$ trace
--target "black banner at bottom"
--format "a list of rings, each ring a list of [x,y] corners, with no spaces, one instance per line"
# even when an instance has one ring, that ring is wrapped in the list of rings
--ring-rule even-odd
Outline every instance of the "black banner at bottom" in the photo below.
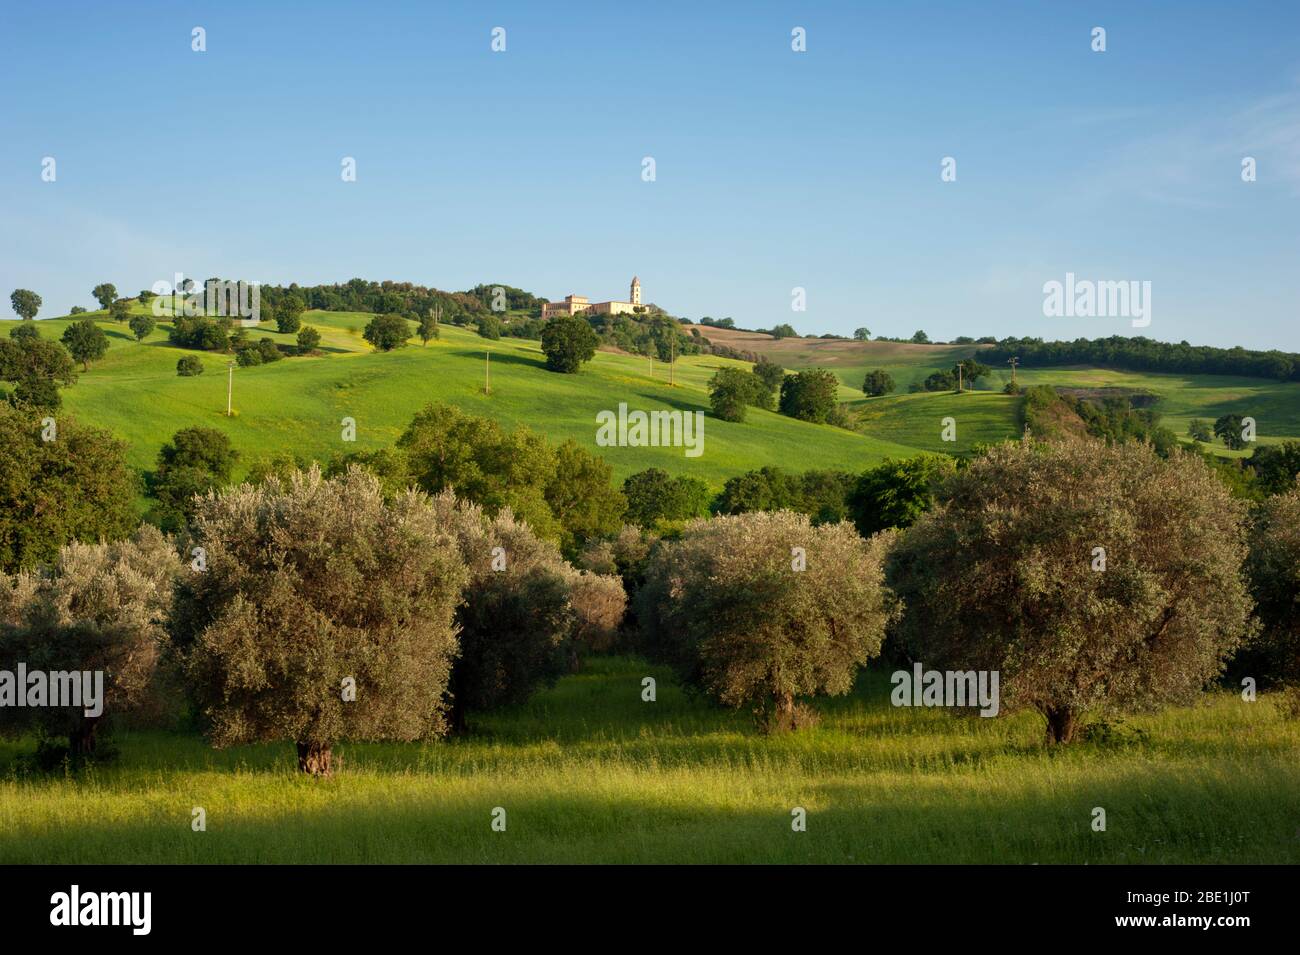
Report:
[[[685,917],[730,936],[766,935],[788,919],[793,931],[825,920],[869,920],[873,941],[895,938],[915,944],[975,931],[970,939],[1041,939],[1045,929],[1058,939],[1129,935],[1187,940],[1197,935],[1220,942],[1279,937],[1296,923],[1290,867],[1210,866],[1114,867],[1067,866],[825,867],[818,870],[754,866],[717,871],[701,867],[585,867],[255,866],[40,866],[5,868],[1,910],[7,938],[76,933],[83,942],[112,937],[130,944],[254,933],[258,939],[302,939],[304,930],[317,941],[375,940],[376,933],[428,931],[435,924],[485,927],[494,932],[513,924],[540,932],[607,925],[655,934],[665,919],[678,928]]]

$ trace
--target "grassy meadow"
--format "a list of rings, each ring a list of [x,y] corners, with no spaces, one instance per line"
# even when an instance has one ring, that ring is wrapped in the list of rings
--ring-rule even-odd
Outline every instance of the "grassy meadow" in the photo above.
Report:
[[[757,734],[748,717],[682,693],[667,672],[632,657],[599,657],[523,706],[483,716],[467,737],[428,744],[341,744],[342,770],[326,780],[298,774],[291,743],[212,751],[199,735],[155,731],[118,734],[119,759],[75,778],[24,773],[18,758],[32,743],[0,742],[0,863],[718,862],[939,863],[1300,863],[1295,797],[1300,790],[1300,721],[1286,718],[1268,693],[1252,704],[1231,693],[1208,694],[1202,706],[1129,719],[1112,743],[1078,742],[1051,752],[1042,743],[1042,720],[1031,713],[982,720],[935,710],[890,707],[888,673],[867,670],[850,696],[818,701],[821,724],[794,734],[770,737]],[[658,701],[641,702],[641,679],[657,677]],[[807,832],[791,831],[792,808],[807,810]],[[1107,832],[1091,831],[1096,806],[1107,809]],[[207,831],[191,831],[191,811],[206,809]],[[490,830],[495,807],[506,809],[506,832]]]

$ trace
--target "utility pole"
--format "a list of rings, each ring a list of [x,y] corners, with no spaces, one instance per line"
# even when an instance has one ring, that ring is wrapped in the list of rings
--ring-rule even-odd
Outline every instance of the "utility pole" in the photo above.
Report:
[[[963,369],[964,371],[963,363],[959,361],[957,364],[958,376],[958,393],[961,393],[963,389]]]
[[[491,395],[490,380],[490,351],[485,353],[485,394]]]
[[[233,372],[236,363],[232,361],[228,361],[228,385],[227,408],[226,415],[231,418],[232,415],[233,374]]]
[[[1007,363],[1011,366],[1012,377],[1011,378],[1011,383],[1014,389],[1016,382],[1016,369],[1019,359],[1014,356],[1009,358]]]
[[[648,352],[647,356],[649,365],[649,374],[652,380],[654,376],[653,369],[653,352]]]
[[[675,334],[670,342],[670,387],[675,387]]]

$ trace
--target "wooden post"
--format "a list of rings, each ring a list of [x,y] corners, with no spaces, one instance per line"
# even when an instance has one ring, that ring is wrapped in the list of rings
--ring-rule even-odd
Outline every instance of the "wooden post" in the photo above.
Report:
[[[1014,390],[1016,382],[1016,369],[1019,358],[1014,356],[1008,359],[1008,363],[1011,367],[1012,374],[1011,383]]]
[[[958,377],[958,393],[961,393],[963,389],[963,365],[960,361],[957,363]]]
[[[675,333],[670,341],[670,386],[675,388]]]
[[[232,417],[232,412],[233,376],[233,370],[236,363],[233,361],[228,361],[228,386],[227,417]]]
[[[485,394],[490,395],[491,391],[490,384],[490,351],[485,353]]]

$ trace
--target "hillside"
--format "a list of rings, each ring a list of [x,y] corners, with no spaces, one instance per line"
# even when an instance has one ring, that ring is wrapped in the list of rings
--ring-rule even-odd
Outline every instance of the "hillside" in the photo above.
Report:
[[[736,473],[767,465],[860,470],[887,457],[911,456],[917,449],[905,443],[872,438],[755,409],[743,425],[706,417],[704,453],[688,459],[680,447],[596,447],[596,413],[626,401],[631,409],[709,411],[706,382],[720,365],[735,363],[709,356],[690,356],[677,362],[675,387],[668,386],[668,366],[642,358],[601,352],[576,376],[546,371],[538,342],[515,339],[490,342],[469,330],[443,325],[441,339],[422,347],[416,338],[408,347],[386,354],[375,353],[360,336],[369,314],[340,312],[306,312],[303,321],[321,331],[323,355],[234,370],[234,418],[225,417],[228,355],[179,349],[168,342],[165,321],[144,341],[137,343],[125,325],[100,321],[111,342],[109,353],[62,393],[65,413],[110,430],[128,442],[130,464],[145,471],[153,466],[159,447],[181,428],[202,424],[226,431],[241,456],[241,472],[257,459],[288,451],[325,460],[340,452],[386,446],[395,441],[417,410],[428,402],[447,401],[510,425],[528,425],[557,442],[570,438],[607,458],[618,479],[650,466],[699,477],[716,488]],[[197,354],[206,366],[204,375],[187,379],[176,375],[176,361],[184,354]],[[70,318],[37,321],[43,337],[58,339]],[[356,444],[341,441],[342,418],[356,419]],[[294,339],[265,327],[251,331],[254,339],[265,336],[287,345]],[[491,352],[492,395],[483,394],[485,354]],[[0,322],[0,335],[7,336],[15,322]]]
[[[762,333],[698,326],[702,335],[714,342],[765,356],[791,370],[824,366],[842,381],[841,397],[861,412],[868,435],[936,451],[934,420],[956,409],[952,402],[966,399],[952,394],[908,395],[907,386],[976,353],[983,345],[922,345],[905,343],[804,338],[777,339]],[[1060,387],[1111,387],[1154,392],[1163,423],[1186,441],[1186,427],[1194,417],[1212,421],[1231,412],[1256,418],[1259,444],[1269,444],[1300,437],[1300,383],[1230,375],[1153,373],[1080,366],[1038,368],[1021,363],[1016,380],[1025,385],[1044,384]],[[966,434],[958,420],[959,441],[978,433],[982,441],[1016,434],[1015,421],[992,399],[1011,378],[1010,368],[993,366],[991,375],[979,384],[990,394],[979,393],[979,411]],[[880,398],[867,398],[860,390],[866,372],[882,368],[896,379],[897,392]],[[1214,452],[1224,456],[1248,456],[1252,451],[1231,452],[1217,445]]]

